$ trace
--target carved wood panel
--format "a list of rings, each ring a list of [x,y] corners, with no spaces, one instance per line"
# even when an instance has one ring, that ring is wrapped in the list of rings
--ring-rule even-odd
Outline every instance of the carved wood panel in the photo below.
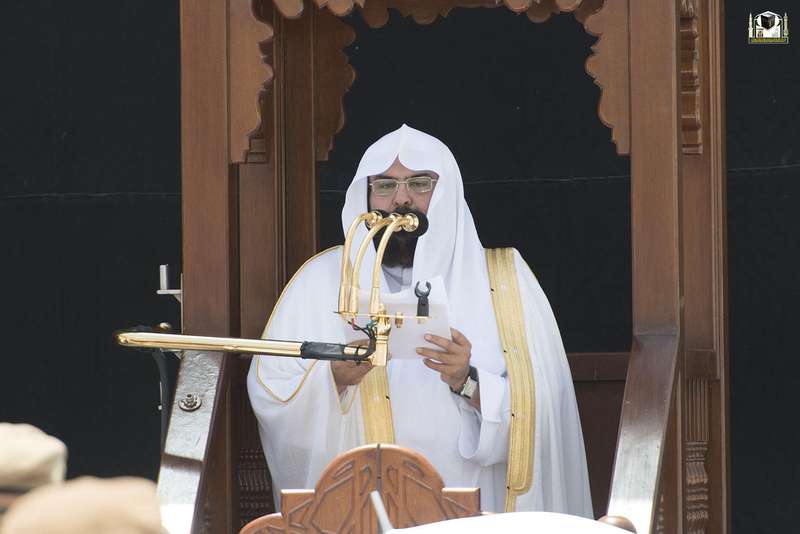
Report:
[[[681,53],[680,57],[681,79],[681,121],[683,137],[683,154],[702,154],[701,101],[700,82],[699,17],[699,6],[695,6],[695,0],[682,0],[680,16],[680,41]]]
[[[229,0],[229,27],[237,29],[228,33],[228,57],[229,79],[228,103],[229,107],[230,163],[238,163],[249,161],[258,161],[258,157],[248,157],[249,152],[263,154],[264,151],[253,145],[253,139],[261,138],[261,102],[274,76],[268,53],[271,49],[270,44],[274,36],[273,26],[262,16],[256,12],[256,5],[250,0]]]
[[[267,534],[309,532],[377,532],[377,522],[369,497],[370,491],[377,490],[381,493],[391,522],[398,529],[449,519],[480,515],[480,489],[447,489],[433,466],[419,453],[392,445],[375,444],[357,448],[340,455],[327,466],[313,490],[286,490],[282,492],[281,513],[268,515],[252,522],[242,530],[240,534]]]
[[[440,17],[445,17],[456,7],[474,8],[479,7],[497,7],[496,1],[488,0],[434,0],[426,2],[416,2],[412,0],[370,0],[364,7],[361,12],[366,23],[372,28],[380,28],[388,22],[389,16],[388,12],[390,8],[397,10],[403,17],[410,17],[418,24],[426,25],[434,22]]]
[[[579,20],[583,21],[583,16],[603,2],[600,0],[449,0],[431,0],[424,2],[409,0],[398,2],[398,8],[403,9],[407,12],[416,11],[421,18],[416,21],[426,20],[430,14],[436,12],[441,16],[446,16],[450,9],[457,5],[461,7],[497,7],[503,5],[518,13],[527,12],[531,18],[541,16],[545,13],[571,12],[586,6]],[[347,16],[357,7],[368,10],[370,4],[378,0],[328,0],[313,0],[319,8],[327,8],[337,16]],[[274,0],[274,4],[286,18],[297,18],[301,16],[305,8],[303,0]]]
[[[616,145],[618,154],[630,154],[630,89],[628,81],[630,72],[629,65],[628,21],[629,0],[607,0],[601,9],[588,16],[585,22],[585,27],[587,32],[599,38],[592,48],[594,54],[587,59],[586,70],[594,79],[601,91],[600,101],[598,105],[598,115],[603,124],[612,129],[612,140]]]
[[[381,480],[380,490],[391,522],[398,528],[405,528],[448,519],[478,515],[480,512],[479,489],[448,489],[432,465],[421,455],[399,447],[383,445],[380,450],[379,469]]]
[[[708,380],[704,378],[687,379],[686,392],[686,422],[684,432],[685,481],[686,486],[685,505],[685,533],[690,534],[705,534],[710,512],[709,489],[709,478],[706,463],[709,446],[709,395]]]
[[[343,98],[355,79],[355,72],[349,63],[349,59],[344,49],[352,43],[355,38],[355,33],[352,27],[344,23],[331,13],[322,10],[316,20],[315,37],[316,87],[315,93],[316,103],[315,117],[316,129],[316,161],[326,161],[333,146],[334,136],[341,130],[345,123],[345,118]]]

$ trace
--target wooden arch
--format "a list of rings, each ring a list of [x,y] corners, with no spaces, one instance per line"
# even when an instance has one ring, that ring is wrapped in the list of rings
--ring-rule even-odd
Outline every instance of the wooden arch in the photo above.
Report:
[[[350,15],[357,6],[367,26],[378,29],[389,21],[388,9],[393,9],[423,25],[432,24],[438,17],[445,17],[455,8],[491,8],[504,6],[517,13],[523,13],[533,22],[542,23],[554,14],[571,12],[589,33],[600,38],[593,48],[594,54],[587,59],[586,69],[602,92],[597,112],[602,122],[612,130],[612,138],[619,154],[628,154],[630,149],[629,133],[628,58],[627,27],[610,22],[624,19],[627,14],[627,1],[613,0],[503,0],[435,0],[424,2],[407,0],[315,0],[317,6],[339,17]],[[320,16],[316,22],[325,26],[321,33],[329,37],[323,45],[314,50],[315,56],[334,68],[324,70],[328,78],[322,84],[326,90],[318,96],[319,111],[317,115],[317,159],[323,162],[332,148],[334,137],[344,125],[343,98],[356,77],[343,49],[354,41],[355,34],[351,28],[332,17]],[[239,141],[236,151],[244,155],[241,160],[259,160],[263,149],[262,139],[267,134],[257,121],[238,121],[240,126],[231,136]],[[270,43],[274,35],[274,13],[267,15],[259,11],[260,4],[255,2],[253,16],[265,25],[259,29],[243,11],[239,24],[253,33],[251,43],[260,41],[262,47]],[[243,118],[253,107],[253,102],[260,102],[272,84],[274,72],[272,64],[276,59],[267,53],[262,59],[267,68],[257,97],[254,90],[251,103],[241,102],[236,107]],[[279,0],[274,3],[275,10],[288,19],[300,18],[305,10],[303,0]],[[264,69],[257,58],[255,47],[251,46],[247,73],[237,72],[237,79],[257,79]]]
[[[601,90],[598,112],[599,119],[610,129],[619,154],[630,154],[630,144],[628,26],[617,22],[627,20],[628,0],[456,0],[434,0],[427,2],[401,0],[313,0],[320,9],[326,8],[337,17],[350,15],[357,6],[365,22],[372,28],[380,28],[388,22],[388,9],[397,9],[403,16],[411,17],[419,24],[431,24],[439,17],[446,17],[453,8],[487,8],[504,6],[517,13],[524,13],[533,22],[542,23],[554,14],[571,12],[590,34],[599,37],[586,64],[587,71]],[[272,84],[275,58],[268,53],[259,57],[256,42],[262,50],[270,44],[274,36],[273,22],[275,13],[265,14],[263,3],[254,2],[252,12],[242,9],[233,12],[236,24],[248,38],[238,38],[234,52],[242,58],[231,63],[239,67],[230,77],[238,82],[249,81],[254,90],[251,102],[232,100],[232,140],[236,141],[231,156],[234,161],[257,161],[266,156],[264,145],[269,139],[254,112]],[[343,97],[354,81],[355,74],[343,50],[355,37],[351,28],[328,17],[320,17],[319,22],[327,26],[322,32],[330,38],[324,45],[315,49],[315,55],[334,67],[325,71],[330,78],[321,82],[327,90],[318,97],[317,159],[324,162],[333,145],[333,138],[344,125]],[[699,53],[697,11],[692,0],[681,0],[681,93],[683,148],[686,153],[701,153],[702,147],[699,89]],[[304,0],[275,0],[273,9],[288,19],[300,18],[304,11]],[[263,78],[259,88],[257,80]]]
[[[503,4],[536,20],[555,12],[572,11],[598,39],[586,67],[602,90],[599,117],[611,127],[618,152],[631,156],[631,193],[633,330],[630,354],[569,354],[574,380],[595,400],[602,387],[626,385],[618,439],[616,421],[590,430],[610,442],[608,514],[628,517],[641,532],[727,532],[729,513],[727,451],[727,339],[725,273],[725,184],[722,0],[605,0],[602,6],[595,0],[508,0]],[[325,159],[343,122],[342,98],[355,77],[343,51],[354,35],[336,16],[357,8],[377,26],[390,6],[422,22],[433,20],[458,5],[495,5],[499,2],[471,0],[315,0],[316,5],[298,0],[181,0],[182,203],[183,225],[183,329],[186,333],[256,337],[288,276],[318,248],[317,162]],[[234,532],[246,521],[270,511],[268,476],[243,382],[250,360],[211,354],[188,354],[182,361],[175,399],[193,393],[203,401],[198,409],[186,412],[175,402],[159,475],[159,493],[176,532]]]

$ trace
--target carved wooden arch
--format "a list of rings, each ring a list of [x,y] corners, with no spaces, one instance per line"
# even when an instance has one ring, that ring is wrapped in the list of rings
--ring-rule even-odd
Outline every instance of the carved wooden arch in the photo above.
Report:
[[[628,29],[628,0],[432,0],[424,2],[409,0],[313,0],[320,9],[326,8],[337,17],[348,15],[358,6],[365,21],[371,28],[380,28],[388,22],[388,8],[395,8],[404,16],[411,16],[418,24],[430,24],[440,17],[446,17],[454,7],[498,7],[502,5],[517,13],[525,13],[532,22],[544,22],[556,13],[572,12],[588,33],[598,37],[586,62],[586,70],[601,90],[598,113],[601,122],[610,129],[619,154],[630,154],[630,117]],[[237,15],[243,28],[252,28],[240,34],[256,38],[263,57],[253,59],[244,47],[254,48],[252,42],[241,38],[234,42],[233,52],[252,58],[239,63],[246,66],[233,76],[234,83],[245,83],[252,87],[258,87],[258,98],[242,102],[242,91],[232,91],[231,151],[232,161],[259,161],[268,156],[264,147],[267,143],[259,114],[252,114],[273,81],[272,59],[269,55],[269,46],[274,34],[272,17],[259,11],[260,2],[254,1],[252,5],[255,17],[266,27],[259,30],[253,27],[253,17],[241,12]],[[317,47],[317,60],[338,67],[325,71],[333,73],[324,85],[335,89],[319,96],[316,130],[316,156],[318,161],[326,160],[333,145],[333,138],[344,125],[343,97],[354,81],[355,74],[343,49],[356,38],[352,28],[344,24],[337,24],[332,17],[322,17],[320,21],[331,41]],[[693,0],[681,0],[681,82],[683,149],[686,154],[702,154],[702,142],[698,31],[698,13]],[[273,0],[273,5],[285,18],[296,18],[303,14],[304,0]],[[258,62],[266,66],[266,75],[260,87],[256,86]],[[249,123],[246,119],[247,115],[255,118]]]
[[[588,33],[599,37],[586,64],[586,69],[601,90],[598,114],[601,121],[612,130],[612,138],[620,155],[630,152],[630,128],[628,82],[628,55],[627,24],[619,25],[619,20],[627,21],[628,0],[471,0],[434,0],[422,2],[410,0],[313,0],[319,8],[325,8],[338,17],[348,15],[358,6],[365,21],[371,28],[380,28],[388,22],[388,8],[396,9],[404,16],[411,16],[418,24],[430,24],[440,17],[446,17],[455,7],[506,7],[517,13],[525,13],[532,22],[544,22],[556,13],[572,12]],[[317,60],[339,67],[325,71],[337,73],[337,79],[326,79],[326,86],[335,88],[318,97],[316,115],[316,156],[318,161],[326,160],[333,144],[333,138],[344,125],[343,98],[355,79],[355,74],[343,49],[356,38],[353,29],[331,17],[319,17],[318,23],[325,26],[325,34],[332,37],[332,41],[316,48]],[[243,124],[238,132],[232,132],[231,140],[242,140],[236,146],[245,159],[236,161],[258,161],[269,155],[260,149],[269,143],[269,129],[260,126],[261,118],[257,116],[250,124]],[[260,58],[267,67],[267,75],[259,90],[259,102],[273,81],[272,61],[268,49],[274,33],[271,13],[264,13],[258,1],[252,3],[255,17],[268,28],[258,43],[264,55]],[[303,14],[304,0],[272,0],[276,10],[286,18],[296,18]],[[240,104],[238,108],[253,107],[252,95],[250,102]],[[232,149],[232,157],[236,155],[236,150]]]

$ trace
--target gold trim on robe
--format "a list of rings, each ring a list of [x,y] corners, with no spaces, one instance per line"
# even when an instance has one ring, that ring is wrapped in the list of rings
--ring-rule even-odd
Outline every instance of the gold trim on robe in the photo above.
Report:
[[[535,388],[532,364],[528,347],[524,313],[520,297],[513,248],[486,250],[492,300],[504,355],[511,394],[511,419],[509,433],[505,511],[515,511],[516,497],[529,492],[533,478],[533,458],[535,419]],[[367,374],[358,386],[360,390],[366,443],[394,443],[393,423],[386,367],[375,367]]]
[[[389,390],[387,370],[385,366],[375,367],[366,374],[359,384],[361,399],[362,416],[364,424],[365,438],[366,444],[377,443],[383,443],[394,444],[393,418]]]
[[[262,334],[262,339],[266,338],[276,310],[277,310],[287,290],[306,266],[316,258],[341,247],[341,245],[336,245],[314,255],[304,262],[291,278],[282,291],[271,312],[267,323]],[[299,392],[313,368],[319,362],[316,359],[306,370],[299,384],[289,397],[284,399],[271,390],[267,384],[262,379],[260,375],[260,359],[263,355],[257,355],[256,358],[259,359],[256,363],[256,378],[269,395],[282,404],[286,404],[292,400]]]
[[[520,297],[513,249],[509,248],[486,249],[487,264],[493,304],[504,355],[509,381],[511,400],[511,419],[510,423],[507,468],[505,512],[515,512],[516,497],[529,491],[533,478],[533,453],[535,434],[535,386],[525,327],[524,311]]]

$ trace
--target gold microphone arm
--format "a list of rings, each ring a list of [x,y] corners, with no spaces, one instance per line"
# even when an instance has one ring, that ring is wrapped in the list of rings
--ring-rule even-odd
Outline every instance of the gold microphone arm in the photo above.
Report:
[[[360,282],[360,271],[364,256],[374,237],[379,231],[392,224],[396,218],[393,214],[376,222],[369,231],[361,243],[358,250],[355,261],[350,274],[351,281],[349,302],[345,312],[353,317],[357,316],[359,306],[358,302],[359,298]]]
[[[375,348],[371,346],[353,346],[329,343],[288,341],[188,335],[159,332],[133,331],[123,331],[115,334],[116,342],[122,346],[134,348],[151,348],[172,351],[188,350],[271,355],[278,356],[330,360],[367,361]]]
[[[362,222],[366,222],[367,226],[372,229],[376,223],[382,219],[382,215],[376,211],[371,211],[360,215],[354,219],[349,228],[344,242],[342,259],[338,309],[339,313],[343,313],[347,311],[349,297],[351,290],[352,278],[352,267],[350,263],[350,251],[353,238],[358,227]]]
[[[389,240],[394,232],[400,231],[401,229],[407,232],[414,232],[419,226],[419,221],[416,215],[411,214],[407,214],[402,216],[398,216],[385,230],[376,252],[376,258],[373,267],[372,282],[372,286],[370,298],[370,314],[375,315],[381,313],[382,304],[380,302],[380,272],[384,254]],[[356,270],[353,275],[357,281],[359,273]]]
[[[400,215],[395,212],[385,217],[379,216],[368,220],[369,231],[360,244],[354,264],[350,265],[349,254],[357,226],[369,214],[362,214],[355,219],[348,232],[344,247],[342,261],[342,285],[347,284],[347,293],[350,298],[343,298],[343,292],[340,288],[339,313],[343,320],[354,324],[359,315],[360,269],[366,251],[379,231],[383,230],[373,267],[372,290],[370,296],[368,327],[372,333],[370,337],[374,344],[374,351],[370,357],[370,362],[377,366],[385,366],[388,358],[388,339],[391,329],[391,317],[386,312],[386,308],[380,301],[380,270],[384,253],[392,233],[402,230],[409,232],[415,231],[419,225],[419,220],[415,214]],[[395,317],[395,324],[399,327],[402,323],[403,318]]]

